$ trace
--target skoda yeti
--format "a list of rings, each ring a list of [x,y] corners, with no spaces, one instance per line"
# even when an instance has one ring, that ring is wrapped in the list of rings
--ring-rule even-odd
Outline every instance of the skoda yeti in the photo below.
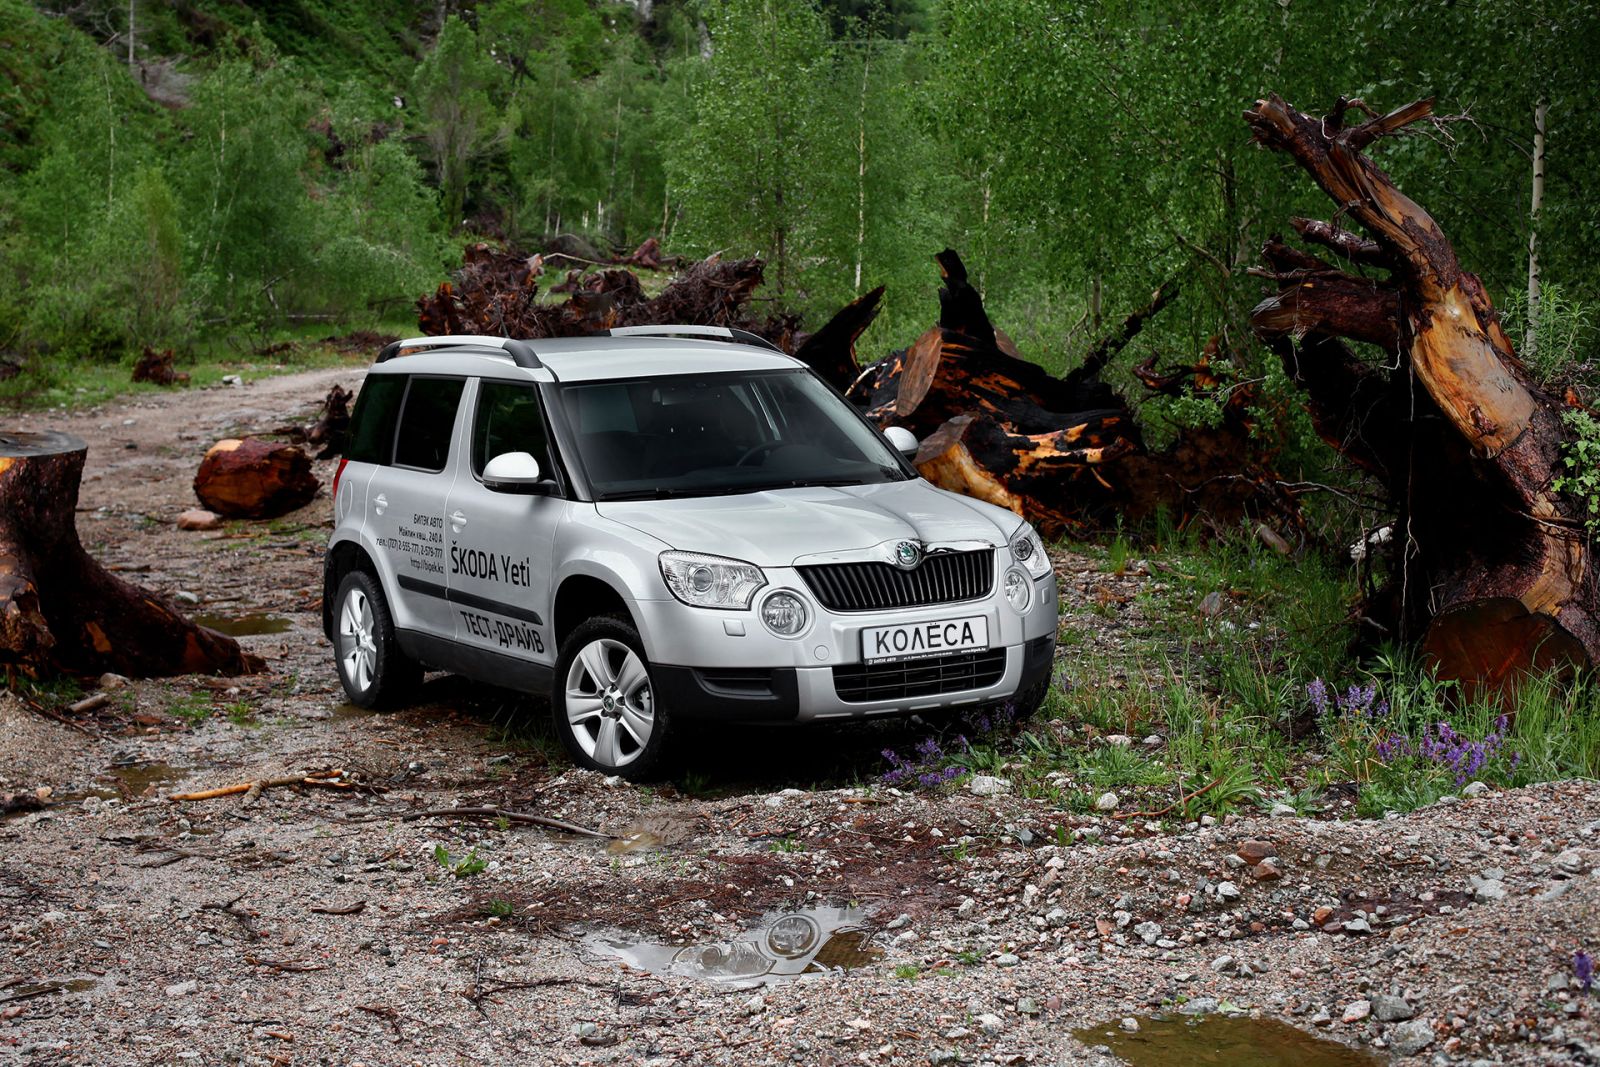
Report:
[[[324,622],[345,692],[360,707],[390,706],[415,696],[424,669],[444,670],[550,698],[555,729],[579,765],[636,779],[657,767],[677,723],[707,719],[780,723],[901,715],[1010,701],[1024,715],[1041,703],[1050,676],[1058,619],[1055,576],[1037,533],[1014,513],[933,487],[908,462],[917,442],[902,428],[881,433],[808,367],[750,334],[714,327],[638,327],[594,337],[529,341],[471,336],[416,338],[385,347],[365,380],[333,488],[335,524],[325,562]]]

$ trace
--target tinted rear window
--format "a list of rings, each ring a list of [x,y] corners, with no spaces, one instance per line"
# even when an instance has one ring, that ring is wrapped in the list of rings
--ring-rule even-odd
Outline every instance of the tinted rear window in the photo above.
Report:
[[[395,464],[433,471],[443,470],[447,458],[458,405],[464,386],[463,379],[419,378],[412,379],[405,401],[395,448]]]
[[[360,391],[352,416],[351,440],[345,456],[352,461],[386,464],[390,461],[398,415],[408,379],[406,375],[372,375],[368,376]]]

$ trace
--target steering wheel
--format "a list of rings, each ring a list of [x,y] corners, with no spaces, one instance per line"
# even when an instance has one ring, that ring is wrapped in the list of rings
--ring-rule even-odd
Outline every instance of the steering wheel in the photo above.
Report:
[[[776,441],[769,441],[755,446],[744,452],[736,462],[736,466],[744,466],[749,465],[749,461],[759,455],[770,452],[782,446],[784,442]]]

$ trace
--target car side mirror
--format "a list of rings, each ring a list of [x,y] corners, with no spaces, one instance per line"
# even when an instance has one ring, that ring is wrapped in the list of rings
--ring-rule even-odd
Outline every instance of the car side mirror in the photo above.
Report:
[[[909,460],[914,459],[919,449],[919,443],[915,435],[903,427],[892,426],[883,431],[885,439],[903,456]]]
[[[483,467],[482,478],[485,486],[493,491],[533,495],[552,495],[556,489],[556,482],[543,477],[537,460],[528,452],[509,452],[494,457]]]

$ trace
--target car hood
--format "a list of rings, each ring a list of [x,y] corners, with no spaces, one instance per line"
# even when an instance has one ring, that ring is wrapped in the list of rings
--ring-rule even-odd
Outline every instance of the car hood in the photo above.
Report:
[[[998,547],[1022,520],[1010,512],[936,488],[919,480],[846,487],[800,487],[731,496],[597,503],[597,511],[606,518],[633,527],[678,549],[732,557],[762,566],[788,566],[801,557],[835,554],[862,553],[886,542],[915,538],[926,546],[975,541]]]

